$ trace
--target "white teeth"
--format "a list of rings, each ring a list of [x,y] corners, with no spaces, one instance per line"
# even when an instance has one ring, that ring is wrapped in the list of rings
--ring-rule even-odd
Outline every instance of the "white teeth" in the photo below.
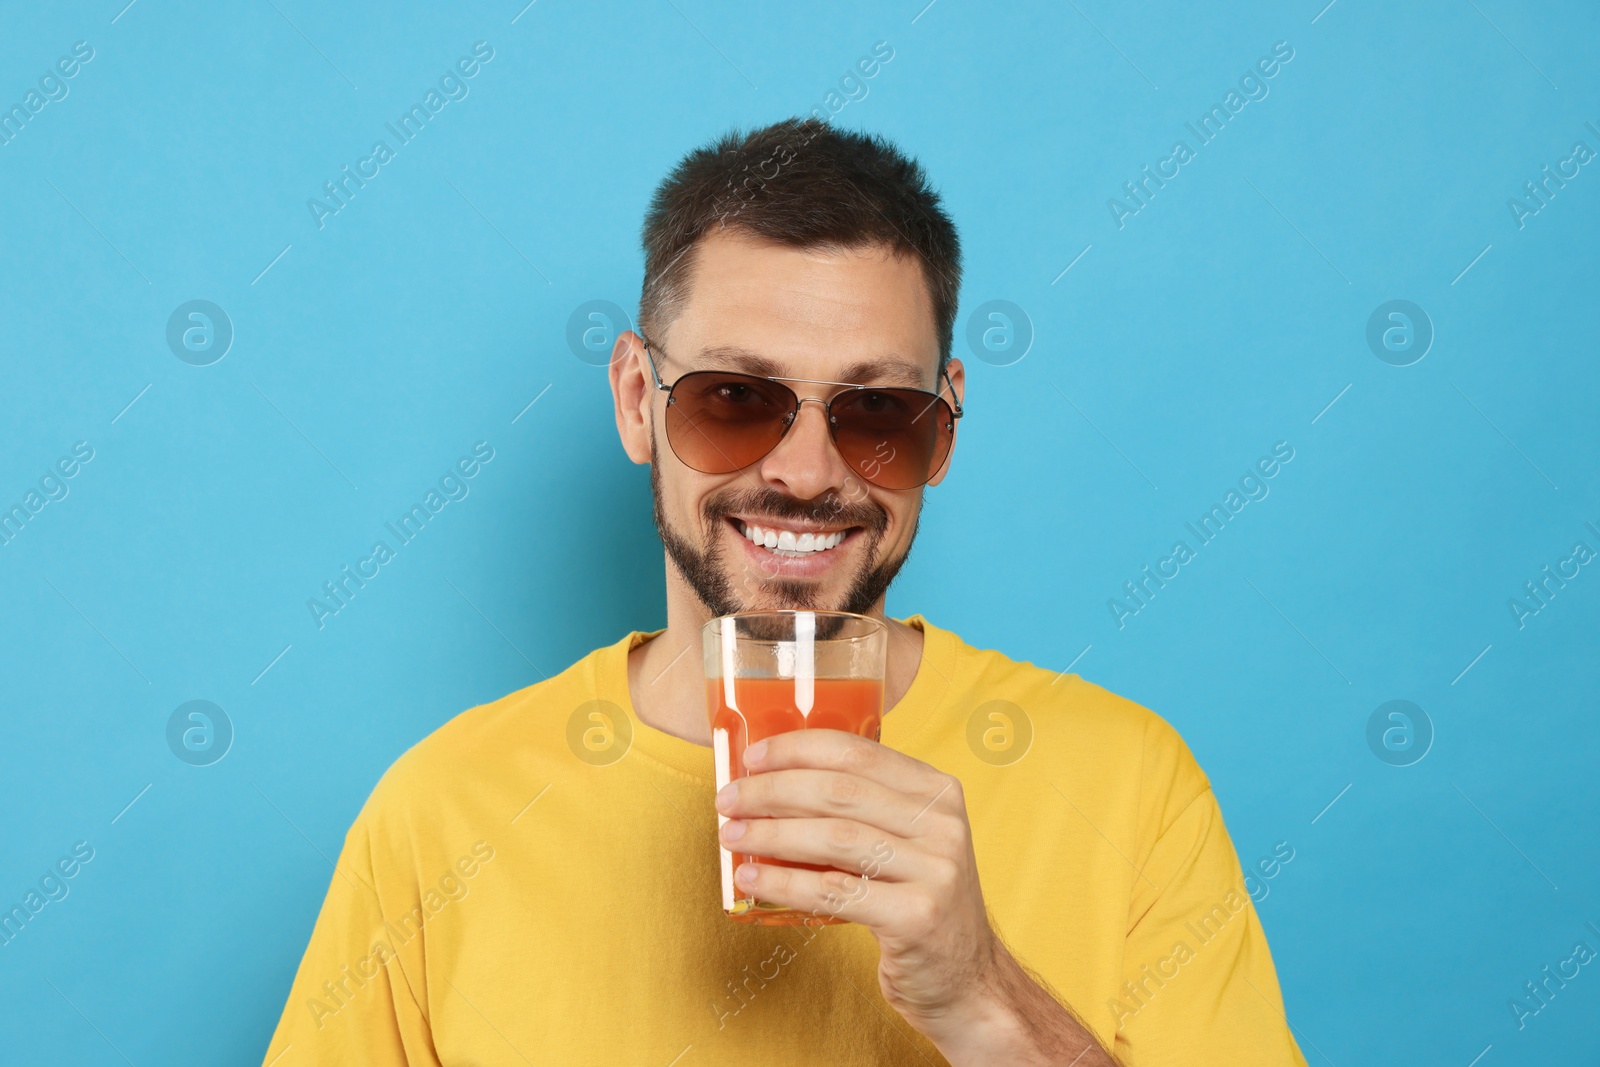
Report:
[[[785,556],[794,557],[825,551],[837,546],[846,537],[847,531],[838,531],[826,534],[807,532],[796,534],[792,531],[766,528],[740,522],[739,527],[742,534],[753,543]]]

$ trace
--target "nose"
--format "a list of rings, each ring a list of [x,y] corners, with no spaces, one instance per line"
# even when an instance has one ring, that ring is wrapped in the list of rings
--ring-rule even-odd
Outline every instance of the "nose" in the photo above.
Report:
[[[837,451],[829,431],[825,403],[817,398],[803,398],[792,423],[777,447],[760,462],[759,471],[763,481],[800,500],[815,500],[831,490],[843,494],[853,473]]]

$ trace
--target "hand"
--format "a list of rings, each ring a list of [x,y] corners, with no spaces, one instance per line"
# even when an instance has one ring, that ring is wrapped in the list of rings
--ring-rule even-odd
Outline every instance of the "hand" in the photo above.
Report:
[[[730,818],[720,832],[724,846],[748,854],[840,868],[823,872],[753,863],[743,864],[735,874],[741,885],[760,899],[808,913],[835,915],[868,926],[880,945],[879,982],[884,997],[909,1022],[937,1044],[993,1013],[991,1000],[1008,956],[989,924],[979,880],[962,789],[958,779],[874,741],[836,730],[808,729],[777,735],[746,750],[744,760],[752,775],[729,784],[716,797],[717,810]]]

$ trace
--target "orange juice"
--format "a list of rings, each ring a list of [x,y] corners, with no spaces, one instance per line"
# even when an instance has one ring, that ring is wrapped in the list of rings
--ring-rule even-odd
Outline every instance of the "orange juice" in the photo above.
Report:
[[[880,740],[883,696],[883,680],[874,678],[814,679],[810,712],[803,715],[796,698],[796,684],[793,678],[733,678],[733,700],[730,706],[724,678],[707,680],[707,696],[713,734],[713,747],[720,765],[726,749],[727,770],[718,767],[718,783],[747,777],[743,754],[748,745],[781,733],[808,728],[833,729]],[[745,861],[822,871],[830,867],[765,857],[752,857],[733,850],[731,867],[724,861],[724,901],[728,901],[732,870]],[[729,916],[735,921],[801,923],[811,917],[803,912],[743,911]],[[825,914],[815,921],[837,922]],[[735,888],[733,894],[746,892]]]

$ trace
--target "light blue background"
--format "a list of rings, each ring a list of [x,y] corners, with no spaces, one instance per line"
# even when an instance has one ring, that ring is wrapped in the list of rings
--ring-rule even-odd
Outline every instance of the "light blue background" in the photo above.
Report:
[[[1519,1031],[1507,1001],[1600,924],[1599,565],[1589,565],[1520,630],[1506,602],[1581,539],[1600,550],[1600,440],[1596,436],[1600,164],[1589,165],[1520,230],[1505,202],[1582,140],[1600,150],[1600,20],[1592,4],[1511,2],[980,5],[960,0],[788,10],[677,0],[663,4],[237,4],[119,0],[10,7],[0,33],[0,104],[14,104],[76,40],[96,55],[0,154],[0,504],[13,504],[79,439],[96,455],[0,554],[4,609],[0,905],[16,903],[73,841],[89,840],[97,855],[0,955],[0,1027],[8,1063],[257,1063],[281,1009],[344,832],[380,773],[451,715],[535,681],[629,630],[663,623],[660,549],[649,520],[647,472],[627,463],[615,439],[603,370],[574,356],[567,318],[585,300],[638,307],[638,229],[649,192],[683,152],[734,125],[755,126],[819,106],[874,42],[886,40],[895,58],[836,116],[842,126],[883,132],[927,165],[960,227],[967,264],[957,351],[968,357],[969,411],[949,481],[930,493],[914,559],[889,598],[895,614],[921,611],[971,642],[1074,671],[1157,710],[1180,729],[1211,777],[1247,866],[1286,840],[1296,853],[1260,903],[1293,1021],[1311,1063],[1468,1065],[1593,1063],[1600,1050],[1600,964],[1591,964]],[[322,630],[307,601],[480,439],[496,456],[443,513]],[[1106,204],[1274,44],[1287,41],[1295,56],[1251,103],[1121,230]],[[478,40],[495,59],[324,228],[305,205]],[[1106,605],[1280,439],[1295,457],[1253,503],[1120,630]],[[206,368],[175,359],[164,339],[168,315],[206,298],[226,308],[237,334],[226,358]],[[208,768],[176,760],[164,740],[167,718],[180,703],[206,698],[234,723],[232,751]],[[1364,341],[1367,318],[1383,301],[1420,304],[1436,330],[1430,353],[1407,368],[1376,359]],[[1416,702],[1433,722],[1427,758],[1406,768],[1380,762],[1365,740],[1372,710],[1391,698]],[[1032,320],[1030,351],[1009,367],[965,351],[966,315],[991,299],[1015,301]]]

